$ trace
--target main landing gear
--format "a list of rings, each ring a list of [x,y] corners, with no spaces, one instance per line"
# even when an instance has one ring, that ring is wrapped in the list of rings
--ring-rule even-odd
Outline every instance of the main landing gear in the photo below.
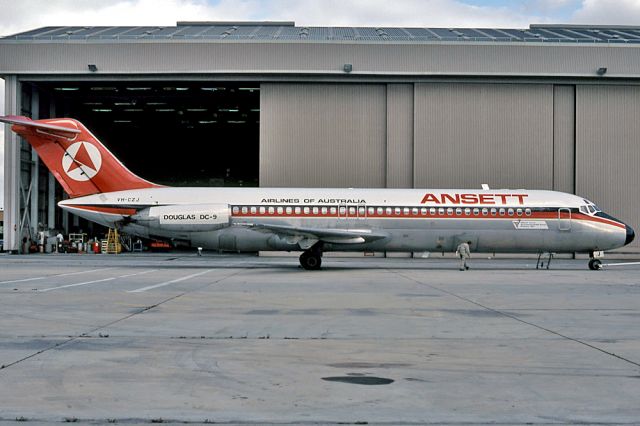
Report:
[[[301,254],[299,258],[300,264],[304,269],[309,270],[317,270],[321,269],[322,257],[322,250],[320,245],[317,244],[312,247]]]

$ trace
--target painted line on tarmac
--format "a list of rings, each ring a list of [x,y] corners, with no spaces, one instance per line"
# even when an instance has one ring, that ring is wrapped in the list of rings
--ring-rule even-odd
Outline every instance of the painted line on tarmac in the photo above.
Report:
[[[241,269],[219,278],[193,289],[172,296],[152,305],[140,309],[123,317],[99,326],[87,331],[69,338],[61,342],[56,343],[50,346],[27,355],[19,359],[9,363],[0,365],[0,372],[5,369],[9,368],[49,351],[60,347],[72,344],[82,337],[90,337],[93,333],[124,321],[135,316],[142,314],[162,305],[177,299],[187,294],[190,294],[201,290],[223,281],[242,272],[245,269]]]
[[[87,285],[102,282],[115,280],[117,278],[115,277],[109,277],[111,278],[107,278],[98,280],[89,281],[80,283],[66,285],[38,290],[38,292],[46,292],[55,290],[60,289],[73,287]]]
[[[172,280],[157,284],[140,288],[134,290],[126,291],[129,293],[138,293],[166,286],[200,276],[213,271],[213,269],[209,269],[204,271],[186,276]]]
[[[104,282],[124,278],[135,276],[157,271],[158,270],[149,270],[141,272],[129,274],[119,276],[96,280],[79,283],[71,284],[60,286],[38,290],[40,292],[46,292],[61,289],[80,286],[88,285],[96,283]]]
[[[0,281],[0,285],[5,284],[25,282],[40,280],[51,278],[66,276],[76,275],[94,272],[97,272],[112,269],[114,268],[101,268],[97,269],[82,271],[72,272],[70,273],[58,274],[43,276],[29,278],[23,279],[3,281]]]
[[[159,271],[156,269],[152,269],[154,270],[149,270],[141,272],[134,273],[120,276],[116,278],[126,278],[134,276],[143,275],[149,273],[155,272]]]

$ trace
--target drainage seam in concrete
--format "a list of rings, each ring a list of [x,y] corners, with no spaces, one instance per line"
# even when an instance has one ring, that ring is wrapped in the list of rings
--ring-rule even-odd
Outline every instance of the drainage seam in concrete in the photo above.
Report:
[[[413,278],[397,271],[391,270],[387,270],[408,280],[428,287],[467,302],[482,308],[501,315],[560,337],[580,344],[608,355],[638,367],[640,367],[640,363],[631,360],[576,338],[571,337],[528,321],[522,319],[507,313],[484,305],[471,299],[461,296],[449,291]]]
[[[97,327],[70,338],[64,341],[57,343],[52,346],[43,349],[8,364],[4,365],[0,365],[0,371],[4,370],[41,354],[71,343],[81,338],[87,337],[91,334],[108,327],[150,310],[188,294],[201,290],[207,287],[220,282],[238,274],[243,270],[238,270],[231,274],[227,275],[207,284],[186,292],[181,293],[139,310],[126,316]]]
[[[340,421],[336,420],[330,421],[285,421],[281,422],[247,421],[240,421],[228,420],[216,421],[211,419],[197,420],[186,420],[155,418],[108,418],[104,419],[88,418],[64,417],[59,421],[65,423],[96,423],[100,424],[104,422],[124,424],[188,424],[209,424],[243,426],[263,425],[280,426],[300,425],[307,426],[330,425],[367,425],[392,426],[435,425],[466,426],[477,426],[490,424],[496,426],[526,426],[536,425],[540,426],[573,425],[607,426],[612,425],[638,425],[636,421],[626,422],[608,422],[598,421],[564,420],[535,422],[531,421],[520,422],[468,421],[456,421],[452,422],[444,421],[421,421],[417,422],[407,421],[384,421],[378,422],[367,420],[363,421],[353,420]],[[38,422],[49,423],[54,422],[49,419],[18,417],[19,418],[0,417],[0,422]]]

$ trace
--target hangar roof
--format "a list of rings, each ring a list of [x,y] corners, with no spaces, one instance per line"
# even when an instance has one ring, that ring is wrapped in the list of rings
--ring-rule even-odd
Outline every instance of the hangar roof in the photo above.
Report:
[[[230,40],[264,41],[369,42],[412,42],[416,43],[446,41],[463,42],[504,42],[591,43],[640,43],[640,27],[624,26],[539,25],[532,25],[527,29],[483,28],[409,28],[387,27],[317,27],[297,26],[292,22],[179,22],[174,26],[49,26],[1,38],[6,41],[12,40],[23,41],[51,41],[136,40],[209,40],[213,41]]]

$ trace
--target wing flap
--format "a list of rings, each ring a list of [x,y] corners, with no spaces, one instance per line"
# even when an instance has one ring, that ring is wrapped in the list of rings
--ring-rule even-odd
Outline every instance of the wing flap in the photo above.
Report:
[[[329,243],[350,244],[359,244],[374,241],[385,238],[388,235],[374,232],[369,229],[350,229],[300,227],[287,225],[265,224],[240,223],[236,225],[248,227],[258,231],[269,232],[282,236],[301,245],[309,245],[304,242],[316,242],[320,241]]]

